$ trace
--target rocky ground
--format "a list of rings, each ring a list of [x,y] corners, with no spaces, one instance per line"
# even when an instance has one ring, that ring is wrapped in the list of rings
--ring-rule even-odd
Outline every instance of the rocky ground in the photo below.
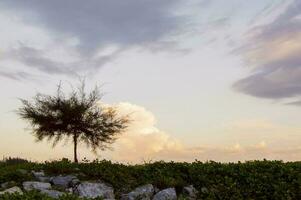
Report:
[[[101,181],[82,181],[78,179],[78,174],[62,175],[53,176],[49,176],[42,171],[33,171],[29,172],[23,169],[19,169],[19,173],[27,174],[32,176],[34,180],[24,181],[21,186],[17,186],[14,181],[6,182],[1,184],[1,189],[0,196],[6,193],[15,194],[23,194],[24,191],[30,191],[35,190],[47,195],[52,198],[57,199],[66,194],[72,194],[76,195],[81,198],[88,198],[92,199],[100,197],[106,200],[111,200],[115,199],[114,188],[108,184]],[[141,186],[126,194],[122,194],[120,199],[123,200],[175,200],[179,199],[196,200],[198,191],[191,185],[184,187],[180,197],[178,196],[175,188],[168,188],[160,190],[151,184],[148,184]]]

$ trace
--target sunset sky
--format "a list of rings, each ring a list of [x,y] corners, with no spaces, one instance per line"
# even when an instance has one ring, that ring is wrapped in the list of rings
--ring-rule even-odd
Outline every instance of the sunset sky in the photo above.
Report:
[[[72,144],[64,141],[54,148],[48,142],[36,143],[30,132],[29,125],[18,117],[15,111],[21,105],[18,98],[29,99],[37,93],[55,94],[57,84],[61,81],[67,92],[70,88],[70,83],[77,84],[79,77],[86,77],[88,88],[100,83],[105,94],[103,102],[116,108],[122,113],[132,113],[132,124],[113,146],[113,150],[108,150],[95,155],[82,146],[79,152],[79,158],[104,158],[122,162],[138,163],[151,160],[202,161],[211,160],[227,162],[261,159],[301,160],[301,0],[293,0],[121,0],[0,0],[0,88],[1,92],[0,105],[0,157],[17,156],[39,161],[65,157],[72,158]]]

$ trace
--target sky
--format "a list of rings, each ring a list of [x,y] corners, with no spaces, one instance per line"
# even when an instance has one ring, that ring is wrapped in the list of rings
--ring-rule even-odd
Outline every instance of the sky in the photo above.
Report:
[[[55,94],[57,84],[61,81],[66,91],[82,77],[86,78],[88,89],[97,84],[101,85],[104,93],[103,103],[114,107],[121,113],[131,113],[132,123],[113,145],[111,149],[94,154],[82,145],[79,151],[79,159],[108,159],[119,162],[136,163],[159,160],[190,161],[196,160],[205,161],[210,160],[226,162],[267,159],[291,161],[301,160],[301,120],[300,116],[301,96],[301,14],[301,0],[226,0],[91,0],[87,1],[77,0],[0,0],[0,88],[1,92],[0,105],[0,157],[16,156],[38,161],[59,159],[63,157],[72,158],[72,142],[65,141],[52,148],[51,144],[46,142],[36,143],[28,124],[20,119],[15,111],[21,106],[19,98],[29,99],[39,92],[47,94]]]

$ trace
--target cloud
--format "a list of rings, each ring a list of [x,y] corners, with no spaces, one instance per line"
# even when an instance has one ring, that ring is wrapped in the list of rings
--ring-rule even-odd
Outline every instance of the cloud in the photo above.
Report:
[[[78,38],[80,46],[88,51],[96,49],[101,45],[104,46],[107,44],[134,45],[150,42],[158,41],[168,34],[172,33],[178,29],[183,19],[172,12],[180,1],[158,0],[146,0],[142,1],[136,0],[126,0],[121,2],[117,0],[106,1],[102,0],[91,0],[87,2],[79,0],[67,0],[63,2],[58,0],[48,1],[44,1],[30,0],[25,2],[14,0],[1,2],[4,7],[21,13],[25,17],[24,21],[30,23],[34,23],[47,29],[55,33],[59,33],[68,37],[74,37]]]
[[[40,45],[38,49],[26,40],[17,48],[7,50],[11,59],[15,59],[30,68],[33,68],[49,74],[62,74],[71,75],[76,71],[86,71],[98,69],[115,57],[125,49],[138,47],[153,50],[166,50],[166,43],[169,48],[175,48],[177,43],[174,37],[182,32],[187,25],[187,17],[179,14],[178,7],[182,1],[178,0],[173,1],[167,0],[122,0],[124,1],[112,0],[108,1],[102,0],[92,0],[88,1],[76,0],[70,0],[62,1],[58,0],[46,1],[28,0],[27,2],[15,0],[10,1],[1,1],[0,6],[0,10],[4,12],[12,18],[24,24],[42,29],[49,37],[51,41],[46,45]],[[58,59],[44,55],[50,51],[54,52],[59,48],[63,48],[66,55],[78,60],[77,61],[68,63],[64,62],[64,58]],[[112,46],[116,47],[116,51],[104,57],[98,55],[99,53]],[[76,55],[70,55],[70,51]],[[16,42],[20,39],[16,37]]]
[[[286,105],[299,106],[301,106],[301,100],[296,100],[298,101],[294,101],[286,103]]]
[[[251,74],[248,76],[236,82],[233,86],[236,90],[256,97],[272,99],[281,99],[299,97],[301,93],[301,87],[300,83],[301,79],[301,59],[300,55],[301,47],[301,2],[296,0],[291,3],[285,10],[285,11],[278,15],[272,22],[254,27],[249,32],[247,38],[248,42],[236,50],[235,52],[244,56],[246,65],[251,67]]]
[[[41,71],[47,74],[65,74],[71,76],[75,76],[82,72],[85,68],[89,68],[91,70],[96,70],[100,66],[102,66],[110,61],[116,57],[119,52],[118,51],[110,52],[107,56],[106,54],[102,55],[102,51],[97,52],[99,56],[87,58],[80,54],[75,53],[73,56],[69,55],[70,59],[57,59],[54,51],[58,51],[57,53],[67,53],[65,49],[61,52],[57,50],[50,50],[40,49],[20,44],[16,47],[9,50],[2,54],[2,61],[8,61],[13,60],[21,65],[29,67],[36,70]],[[24,76],[23,79],[30,78],[30,76]]]
[[[126,102],[113,105],[106,105],[115,107],[119,111],[121,115],[125,115],[131,113],[131,117],[133,121],[128,130],[123,134],[119,138],[113,146],[113,150],[102,153],[103,157],[117,161],[135,163],[140,163],[144,161],[155,161],[159,160],[172,161],[186,161],[190,162],[196,159],[201,161],[212,160],[226,162],[260,159],[268,158],[269,159],[282,159],[286,160],[295,159],[300,155],[299,151],[293,156],[290,155],[291,149],[297,149],[300,147],[289,140],[300,141],[299,131],[291,128],[275,126],[270,122],[266,120],[244,120],[225,124],[220,132],[227,132],[227,136],[230,140],[226,141],[221,144],[209,145],[202,144],[200,139],[199,145],[190,145],[186,144],[172,134],[158,128],[155,115],[143,107]],[[283,131],[287,133],[288,137],[283,136]],[[286,147],[286,143],[291,144],[289,148]]]
[[[10,72],[0,71],[0,76],[15,80],[19,81],[20,80],[26,79],[32,76],[32,75],[25,72]]]
[[[193,160],[197,155],[201,151],[197,148],[193,147],[188,147],[179,140],[173,137],[169,134],[159,129],[156,125],[156,118],[151,112],[140,106],[129,103],[121,103],[113,105],[120,113],[121,115],[130,114],[132,121],[127,131],[122,135],[120,137],[113,146],[114,150],[111,152],[107,152],[110,158],[115,160],[127,162],[141,162],[145,160]]]
[[[171,132],[167,132],[159,128],[154,114],[142,106],[126,102],[121,103],[106,105],[115,107],[122,115],[130,113],[133,121],[129,128],[125,133],[121,134],[113,145],[111,150],[102,151],[97,155],[93,154],[84,144],[80,144],[78,151],[79,158],[82,159],[85,157],[91,160],[96,158],[101,159],[106,159],[126,163],[141,163],[145,161],[156,161],[160,160],[171,161],[182,161],[191,162],[196,160],[205,161],[212,160],[222,162],[232,162],[249,160],[270,159],[272,160],[277,159],[288,161],[298,160],[301,155],[300,140],[300,127],[291,127],[283,126],[264,120],[245,120],[230,122],[227,123],[218,130],[219,136],[219,140],[209,141],[206,145],[201,137],[193,137],[188,134],[186,137],[191,137],[184,141],[189,141],[193,140],[193,144],[187,144]],[[23,140],[15,140],[10,137],[4,138],[0,142],[2,149],[0,156],[4,156],[8,155],[15,156],[21,156],[41,161],[45,161],[45,159],[60,159],[63,157],[73,158],[73,146],[71,141],[65,142],[53,149],[51,145],[46,141],[39,143],[35,143],[33,138],[24,136]],[[39,152],[34,150],[39,148]],[[13,132],[8,133],[13,135]]]

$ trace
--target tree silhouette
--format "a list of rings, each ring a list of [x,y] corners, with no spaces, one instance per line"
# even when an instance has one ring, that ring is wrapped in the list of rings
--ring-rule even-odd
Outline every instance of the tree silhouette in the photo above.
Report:
[[[85,84],[83,80],[80,86],[67,95],[64,94],[61,89],[61,84],[59,84],[56,95],[47,95],[38,93],[31,101],[21,99],[22,105],[18,110],[18,114],[24,119],[30,123],[32,127],[32,132],[38,142],[46,139],[49,141],[53,140],[53,147],[60,141],[63,139],[72,139],[74,146],[74,162],[78,163],[77,152],[77,147],[79,142],[83,142],[95,152],[99,149],[103,150],[107,148],[116,140],[116,136],[121,133],[126,129],[129,122],[128,116],[119,116],[117,110],[111,107],[104,107],[99,105],[102,95],[98,87],[91,91],[88,95],[85,90]]]

